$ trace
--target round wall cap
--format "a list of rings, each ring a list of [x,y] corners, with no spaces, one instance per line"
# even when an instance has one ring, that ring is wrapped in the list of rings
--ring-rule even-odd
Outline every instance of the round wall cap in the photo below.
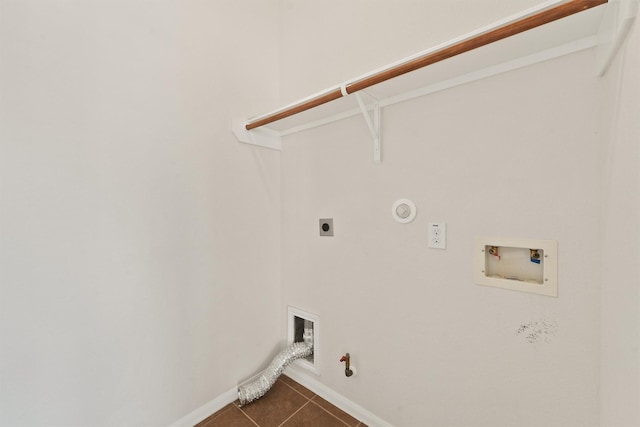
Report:
[[[400,223],[407,223],[411,222],[415,218],[417,211],[415,204],[411,200],[407,199],[399,199],[393,204],[392,211],[393,218]]]

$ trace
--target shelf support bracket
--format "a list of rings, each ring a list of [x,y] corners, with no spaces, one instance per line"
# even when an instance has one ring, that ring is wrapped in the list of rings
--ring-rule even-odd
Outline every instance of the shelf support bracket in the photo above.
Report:
[[[282,146],[281,137],[279,133],[265,128],[261,128],[248,131],[245,127],[246,120],[232,120],[232,130],[238,141],[249,144],[263,147],[276,150],[281,150]]]
[[[373,159],[374,163],[379,164],[381,163],[381,121],[380,104],[377,99],[373,105],[372,118],[369,112],[369,108],[365,104],[359,92],[355,92],[355,96],[365,120],[373,139]]]
[[[640,0],[613,0],[609,2],[597,35],[598,41],[598,46],[596,52],[597,70],[598,76],[603,76],[606,72],[626,37],[636,17]]]

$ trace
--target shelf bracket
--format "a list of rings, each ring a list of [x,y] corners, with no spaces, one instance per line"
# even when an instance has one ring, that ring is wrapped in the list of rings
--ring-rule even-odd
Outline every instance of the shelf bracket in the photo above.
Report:
[[[380,104],[376,98],[372,108],[372,118],[369,112],[369,108],[365,104],[359,92],[355,92],[355,96],[365,120],[373,139],[373,159],[374,163],[379,164],[381,163],[381,122],[380,118],[381,116],[380,111],[381,109]]]
[[[281,150],[282,148],[281,136],[278,132],[270,130],[266,128],[260,128],[248,131],[245,126],[246,120],[232,120],[232,130],[237,139],[241,142],[276,150]]]
[[[626,37],[636,17],[640,0],[610,0],[597,35],[598,41],[598,46],[596,52],[597,70],[598,76],[603,76],[606,72]]]

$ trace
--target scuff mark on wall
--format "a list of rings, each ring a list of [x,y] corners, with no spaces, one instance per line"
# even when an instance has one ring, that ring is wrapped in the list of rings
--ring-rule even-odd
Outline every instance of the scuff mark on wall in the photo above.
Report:
[[[552,338],[557,332],[558,326],[556,321],[543,318],[544,319],[529,322],[521,325],[517,331],[517,336],[522,336],[529,343],[543,342],[550,343]]]

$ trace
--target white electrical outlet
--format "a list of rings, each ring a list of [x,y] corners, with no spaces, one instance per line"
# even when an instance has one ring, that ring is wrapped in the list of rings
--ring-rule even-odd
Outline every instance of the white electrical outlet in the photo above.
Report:
[[[446,249],[446,223],[443,222],[439,223],[429,223],[428,240],[428,247],[432,248],[441,249]]]

